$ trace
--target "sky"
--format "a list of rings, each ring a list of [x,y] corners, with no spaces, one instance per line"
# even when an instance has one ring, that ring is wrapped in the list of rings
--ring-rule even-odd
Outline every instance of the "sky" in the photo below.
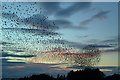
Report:
[[[61,74],[65,74],[71,70],[75,71],[81,69],[86,66],[90,66],[98,68],[102,71],[107,75],[113,74],[118,72],[118,2],[2,2],[2,25],[1,23],[2,31],[1,29],[2,35],[2,40],[0,43],[2,46],[2,57],[0,57],[2,61],[2,76],[5,78],[16,78],[27,76],[34,74],[46,73],[54,76],[59,73]]]

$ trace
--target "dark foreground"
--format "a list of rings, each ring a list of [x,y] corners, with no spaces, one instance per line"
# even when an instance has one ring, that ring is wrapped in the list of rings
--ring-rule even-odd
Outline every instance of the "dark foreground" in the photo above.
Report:
[[[18,79],[1,79],[4,80],[120,80],[120,74],[114,74],[110,76],[105,76],[105,74],[98,69],[90,69],[88,68],[83,70],[77,71],[73,72],[75,71],[71,71],[66,75],[68,76],[62,75],[60,75],[58,74],[57,78],[55,78],[52,76],[45,74],[35,75],[29,76],[31,77],[26,77]]]

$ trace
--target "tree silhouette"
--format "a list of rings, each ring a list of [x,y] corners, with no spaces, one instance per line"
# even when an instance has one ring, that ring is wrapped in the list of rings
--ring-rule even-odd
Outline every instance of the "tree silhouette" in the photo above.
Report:
[[[32,76],[28,78],[26,77],[19,79],[20,80],[55,80],[53,77],[46,74],[42,74],[38,75],[32,75]]]
[[[120,80],[120,74],[113,74],[115,75],[108,76],[103,80]]]
[[[88,80],[86,79],[95,80],[104,80],[104,76],[105,76],[103,72],[99,71],[99,69],[92,69],[86,68],[86,69],[79,71],[74,72],[72,71],[68,73],[67,78],[69,80]]]

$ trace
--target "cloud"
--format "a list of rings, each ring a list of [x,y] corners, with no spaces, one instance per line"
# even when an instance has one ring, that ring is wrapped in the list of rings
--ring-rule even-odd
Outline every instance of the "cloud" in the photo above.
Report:
[[[82,27],[86,26],[96,19],[103,20],[107,18],[107,14],[111,11],[102,11],[94,15],[90,18],[86,20],[81,22],[80,25],[80,27]]]
[[[7,63],[9,63],[14,64],[12,63],[17,64],[25,64],[25,62],[11,62],[7,61]]]
[[[7,45],[16,44],[14,43],[4,42],[0,42],[1,45]]]
[[[22,18],[18,16],[16,15],[18,14],[13,13],[9,13],[3,12],[2,15],[2,17],[16,23],[17,25],[24,26],[28,26],[32,28],[40,29],[49,30],[57,30],[59,27],[53,24],[53,21],[49,20],[48,21],[48,17],[44,16],[41,14],[36,14],[26,18]],[[7,22],[5,21],[3,21],[2,24],[6,26],[7,26]],[[14,25],[16,24],[12,24],[11,22],[11,27]]]
[[[15,62],[14,61],[12,62],[8,62],[10,61],[12,60],[6,61],[6,63],[4,62],[6,65],[3,66],[13,65],[14,63],[14,65],[21,64],[27,64],[24,62],[19,62],[21,61]],[[6,64],[7,62],[9,64]]]
[[[45,44],[51,44],[49,43],[54,44],[59,44],[57,45],[61,44],[65,46],[65,45],[71,47],[78,48],[82,48],[87,45],[79,43],[76,42],[73,42],[65,40],[56,39],[52,40],[53,39],[49,39],[47,40],[43,40],[42,43]],[[67,47],[66,46],[66,48],[67,48]]]
[[[35,3],[35,2],[30,3],[28,2],[24,3],[18,2],[20,3],[4,3],[2,7],[3,7],[2,17],[7,19],[12,22],[14,22],[18,25],[20,26],[18,27],[23,26],[27,26],[38,29],[53,30],[57,30],[59,27],[53,24],[53,21],[49,20],[47,16],[46,16],[45,16],[47,12],[47,15],[49,15],[55,13],[60,10],[61,10],[60,3],[61,2],[39,2]],[[13,28],[15,24],[10,23],[12,28],[13,25]],[[12,11],[10,10],[9,9],[9,8],[13,9]],[[3,21],[3,23],[6,23],[6,21]],[[7,6],[8,5],[10,6]],[[6,25],[7,27],[7,24]]]
[[[90,19],[83,21],[80,23],[80,27],[83,27],[89,24],[89,23],[93,21],[93,19],[91,17]]]
[[[106,40],[102,42],[108,42],[106,43],[113,42],[117,42],[117,38],[116,40]]]
[[[52,21],[48,20],[48,17],[44,16],[40,14],[36,14],[34,15],[33,15],[30,17],[24,19],[23,22],[25,25],[29,24],[30,25],[34,28],[48,30],[55,30],[59,28],[58,26],[54,25]]]
[[[95,68],[104,69],[114,69],[118,67],[116,66],[97,66],[99,67],[95,66],[91,66],[91,68]],[[86,67],[82,66],[71,66],[66,68],[77,69],[84,69]]]
[[[83,27],[74,26],[71,21],[64,19],[58,19],[54,20],[50,20],[53,21],[56,26],[58,26],[58,29],[73,29],[77,30],[81,29],[85,29],[87,28]]]
[[[2,57],[19,57],[24,58],[35,57],[34,55],[21,55],[9,54],[6,52],[2,52]]]
[[[30,63],[26,65],[35,66],[49,66],[60,65],[59,63],[57,64],[53,64],[41,63]]]
[[[112,52],[118,52],[118,48],[116,48],[112,49],[105,50],[102,52],[109,52],[107,53]]]
[[[95,45],[95,47],[100,48],[107,48],[112,47],[114,46],[106,45]]]
[[[56,23],[54,24],[61,26],[59,27],[63,26],[62,27],[64,26],[65,29],[65,27],[69,27],[72,23],[70,21],[63,19],[59,20],[51,20]]]
[[[80,49],[88,45],[76,42],[73,42],[65,40],[55,39],[53,40],[49,39],[47,40],[43,40],[42,43],[45,44],[50,44],[48,43],[55,44],[60,44],[70,46],[68,47],[79,48]],[[93,45],[97,48],[108,48],[113,47],[113,46],[105,44],[106,45],[100,44],[91,44]]]
[[[22,50],[12,50],[10,51],[19,52],[25,52]]]
[[[96,39],[92,39],[87,42],[89,43],[101,45],[108,45],[114,47],[118,47],[118,37],[112,37],[112,38],[100,41],[101,40]]]
[[[107,18],[107,14],[111,11],[102,11],[97,14],[91,17],[94,19],[98,19],[102,20]]]
[[[28,17],[28,15],[25,19],[22,14],[22,17],[18,15],[20,14],[16,13],[18,11],[16,10],[10,13],[8,12],[3,12],[2,14],[3,18],[9,19],[8,20],[16,23],[17,24],[10,23],[11,27],[20,26],[18,27],[23,26],[30,28],[38,29],[51,30],[58,30],[60,28],[64,28],[79,29],[83,29],[72,25],[72,23],[68,20],[63,19],[59,20],[55,19],[57,20],[49,20],[47,16],[44,16],[44,14],[36,13],[38,14],[32,14],[31,12],[31,16]],[[60,7],[60,3],[58,2],[50,2],[52,3],[46,2],[41,2],[43,3],[39,3],[35,4],[38,6],[33,6],[35,9],[39,6],[39,8],[42,7],[48,12],[45,13],[49,13],[47,15],[55,13],[58,11],[59,11],[63,12],[61,11],[63,10],[67,11],[65,10],[67,9],[63,9]],[[87,2],[83,3],[75,3],[71,6],[67,8],[68,11],[69,8],[73,8],[74,9],[70,9],[68,13],[69,14],[71,14],[72,16],[72,14],[77,12],[77,11],[81,10],[85,8],[89,5],[90,5],[90,3],[86,3]],[[5,25],[5,23],[7,27],[8,26],[6,21],[3,21],[3,25]],[[27,11],[23,14],[26,15],[27,15]],[[23,4],[23,6],[27,5],[25,4],[22,3],[21,5]],[[22,8],[18,8],[21,10],[22,10]],[[37,9],[38,10],[40,11],[40,9]],[[28,9],[30,8],[31,9],[29,6]],[[13,5],[12,7],[14,7]],[[75,10],[76,12],[74,12]],[[63,13],[65,14],[67,13]],[[62,16],[64,14],[61,15]]]
[[[45,36],[50,35],[62,35],[60,34],[55,32],[42,29],[33,29],[21,28],[2,28],[2,30],[8,30],[19,31],[23,33],[31,33],[35,35],[45,35],[43,36],[47,35]]]
[[[95,67],[93,68],[105,69],[113,69],[118,67],[116,66],[103,66],[101,67]]]
[[[88,38],[89,36],[90,35],[87,35],[83,36],[77,36],[77,38]]]
[[[82,10],[88,9],[91,5],[91,3],[89,2],[78,2],[76,3],[75,3],[71,6],[66,9],[63,9],[57,12],[56,15],[56,16],[61,17],[68,17]]]
[[[107,44],[108,45],[109,44],[111,46],[118,47],[118,37],[114,37],[114,38],[106,40],[101,41],[100,44]]]
[[[60,10],[61,10],[60,3],[61,2],[42,2],[42,4],[41,2],[39,6],[44,8],[42,9],[45,9],[47,11],[47,15],[53,14]]]
[[[24,62],[9,62],[9,60],[14,60],[12,59],[3,58],[1,59],[2,61],[2,65],[3,67],[10,66],[14,66],[12,65],[17,66],[19,65],[17,64],[22,65],[27,64]]]
[[[3,58],[1,59],[0,60],[2,60],[2,63],[6,63],[8,59],[9,61],[10,59]],[[4,66],[6,65],[1,65]]]
[[[83,26],[86,26],[96,19],[102,20],[107,18],[107,14],[111,11],[102,11],[92,16],[91,18],[81,22],[80,25],[80,27],[76,26],[73,25],[72,22],[71,22],[68,20],[63,19],[57,20],[52,20],[54,23],[55,21],[55,23],[60,29],[63,28],[76,29],[87,29]]]
[[[42,43],[45,44],[58,44],[59,45],[60,44],[64,46],[67,46],[65,47],[69,49],[70,48],[74,48],[81,49],[85,47],[86,46],[88,45],[86,44],[79,43],[77,42],[73,42],[65,40],[55,39],[53,40],[49,39],[47,40],[43,40]],[[91,44],[93,45],[97,48],[110,48],[114,47],[114,46],[107,44]],[[62,50],[61,46],[60,48],[59,46],[60,49],[58,50]]]
[[[81,3],[75,3],[77,2],[73,3],[74,4],[65,9],[60,6],[60,3],[63,4],[60,2],[52,2],[50,3],[41,3],[41,8],[42,6],[44,10],[45,8],[47,15],[53,14],[51,15],[56,15],[62,17],[60,16],[67,17],[68,17],[75,13],[76,13],[81,10],[87,9],[91,4],[90,2],[84,2],[86,3],[82,2],[83,3],[79,2]],[[70,20],[61,19],[58,19],[54,20],[49,20],[54,23],[55,23],[56,27],[55,25],[54,30],[61,29],[62,28],[77,29],[85,29],[83,28],[77,27],[72,25],[72,22],[68,21]],[[37,20],[32,20],[35,21]],[[49,21],[48,19],[48,21],[47,24]],[[53,30],[52,26],[51,27]],[[39,15],[38,17],[40,17]],[[57,14],[54,14],[55,13]]]

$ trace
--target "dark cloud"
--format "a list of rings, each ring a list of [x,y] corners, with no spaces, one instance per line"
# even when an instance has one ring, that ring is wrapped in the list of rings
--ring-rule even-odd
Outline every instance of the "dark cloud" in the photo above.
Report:
[[[13,63],[16,64],[14,63],[19,64],[20,63],[25,64],[25,62],[6,62],[9,63]]]
[[[44,16],[40,14],[35,14],[37,15],[34,15],[30,17],[24,19],[23,22],[25,25],[29,24],[30,25],[34,28],[48,30],[55,30],[59,28],[59,27],[55,25],[53,21],[48,20],[48,17]]]
[[[30,16],[25,18],[20,16],[17,16],[19,15],[15,12],[11,13],[5,12],[2,13],[3,18],[9,19],[8,20],[16,23],[17,24],[10,23],[10,24],[12,28],[15,24],[15,26],[20,26],[18,27],[23,26],[28,26],[26,27],[30,26],[28,27],[36,29],[52,30],[58,30],[60,28],[65,28],[78,29],[82,29],[82,28],[71,25],[73,24],[68,20],[63,19],[59,20],[49,20],[47,16],[43,16],[45,15],[38,13],[40,14],[33,14]],[[52,3],[40,3],[39,5],[43,6],[47,11],[48,14],[54,13],[58,11],[59,10],[61,10],[62,11],[58,2],[54,3],[54,2]],[[71,11],[80,11],[78,10],[84,8],[83,7],[83,5],[86,5],[91,3],[75,3],[73,6],[73,7],[77,7],[78,6],[78,8],[76,8],[72,10]],[[9,25],[5,24],[9,21],[3,21],[3,24],[7,26]],[[82,6],[82,8],[80,7],[79,6],[79,4]],[[24,15],[28,14],[27,13],[27,10],[26,13]],[[72,6],[70,7],[72,8]],[[70,10],[69,12],[70,13]]]
[[[105,42],[116,42],[118,40],[104,40],[106,41],[102,41]]]
[[[25,62],[10,62],[8,60],[16,60],[16,59],[6,59],[6,58],[2,58],[1,60],[2,60],[2,66],[6,67],[5,66],[13,66],[13,65],[18,65],[19,64],[19,65],[24,65],[24,64],[27,64]],[[17,60],[18,60],[18,59]]]
[[[114,69],[118,67],[113,66],[104,66],[106,67],[102,66],[104,67],[95,67],[93,68],[105,69]]]
[[[118,52],[118,48],[116,48],[112,49],[104,50],[104,52]]]
[[[80,27],[82,27],[86,26],[92,22],[93,20],[97,19],[102,20],[107,18],[107,14],[111,11],[102,11],[94,15],[90,18],[86,20],[81,22],[80,25]]]
[[[61,10],[61,7],[59,6],[60,2],[42,2],[41,4],[40,2],[40,7],[44,7],[42,8],[45,9],[47,11],[47,15],[49,15],[55,13],[60,10]]]
[[[62,19],[60,20],[53,20],[53,23],[54,21],[56,25],[59,25],[59,27],[64,26],[64,28],[67,27],[71,26],[72,23],[71,22],[67,20]]]
[[[38,29],[51,30],[58,30],[60,28],[64,28],[79,29],[84,29],[82,28],[71,25],[73,24],[68,20],[62,20],[64,19],[58,20],[49,20],[47,16],[43,16],[47,13],[47,15],[53,14],[55,13],[60,16],[66,17],[71,15],[81,10],[83,10],[89,8],[89,6],[92,4],[89,2],[83,2],[77,3],[79,2],[72,3],[74,4],[69,7],[65,9],[62,9],[60,5],[61,2],[41,2],[39,3],[28,3],[29,4],[27,5],[27,3],[17,3],[16,2],[16,7],[19,6],[23,6],[26,8],[24,9],[20,7],[18,7],[18,10],[15,10],[11,12],[12,11],[8,12],[10,11],[4,12],[3,10],[2,15],[2,17],[7,19],[11,21],[16,23],[17,24],[10,23],[11,25],[11,27],[15,25],[16,26],[28,26],[26,27],[30,26],[28,27]],[[41,13],[43,14],[39,13],[41,12],[41,8],[43,8],[42,11],[43,9],[43,13],[45,8],[45,14]],[[10,6],[11,7],[14,9],[15,5],[15,4]],[[8,26],[6,23],[8,22],[4,21],[2,22],[5,23],[6,26]],[[25,19],[23,15],[23,14],[26,15],[27,16]],[[32,13],[32,12],[33,11],[34,12],[37,12],[37,14]],[[31,14],[32,15],[28,16],[28,13],[31,13]],[[9,8],[8,6],[4,6],[8,8]],[[21,16],[18,15],[22,14]],[[36,11],[33,10],[38,10]],[[31,6],[27,6],[29,5]],[[31,8],[32,10],[31,12]],[[25,14],[24,12],[25,10]]]
[[[27,63],[19,61],[21,59],[11,59],[3,58],[1,59],[2,61],[2,65],[3,67],[7,66],[5,67],[10,66],[12,66],[15,65],[13,66],[18,65],[23,65]],[[13,62],[15,61],[10,62],[9,60],[18,60],[18,62]]]
[[[32,33],[36,35],[45,35],[43,36],[48,35],[62,35],[60,34],[55,32],[42,29],[33,29],[21,28],[2,28],[2,30],[10,30],[19,31],[23,33]]]
[[[91,17],[94,19],[102,19],[100,20],[105,19],[107,18],[107,14],[111,11],[102,11],[97,14]]]
[[[2,60],[2,63],[6,63],[8,61],[6,60],[11,60],[9,59],[3,59],[5,58],[1,59],[0,60]],[[4,66],[5,66],[5,65],[4,64]]]
[[[90,35],[87,35],[83,36],[76,36],[79,38],[88,38],[89,36]]]
[[[1,45],[7,45],[16,44],[14,43],[4,42],[0,42]]]
[[[90,19],[83,21],[80,23],[80,27],[83,27],[87,25],[93,21],[93,19],[91,17]]]
[[[114,46],[106,45],[95,45],[95,47],[102,48],[107,48],[112,47]]]
[[[104,44],[108,44],[115,47],[118,47],[118,38],[114,37],[114,38],[107,40],[102,41],[99,43]]]
[[[12,50],[10,51],[19,52],[25,52],[22,50]]]
[[[35,57],[35,55],[21,55],[9,54],[6,52],[2,52],[2,57],[10,57],[8,56],[13,57],[20,57],[24,58]]]
[[[91,6],[91,3],[89,2],[75,2],[74,4],[66,9],[63,9],[57,12],[56,15],[56,16],[63,17],[68,17],[75,13],[76,13],[82,10],[87,9]]]
[[[68,41],[66,40],[55,39],[53,40],[43,40],[42,43],[45,44],[51,44],[49,43],[54,44],[61,44],[65,46],[65,45],[71,47],[78,48],[82,48],[86,46],[87,45],[75,42]]]
[[[43,14],[36,14],[26,18],[21,18],[14,13],[9,13],[3,12],[2,15],[2,17],[7,19],[11,21],[16,23],[17,25],[26,26],[31,26],[29,27],[38,29],[51,30],[57,30],[59,27],[55,25],[53,21],[47,19],[49,18],[46,16],[41,15]],[[3,24],[6,25],[7,25],[7,22],[6,21],[2,21]],[[14,25],[16,24],[11,24],[11,27]]]
[[[60,65],[59,63],[57,64],[53,64],[41,63],[30,63],[27,65],[34,66],[49,66]]]
[[[68,28],[68,29],[76,29],[76,28],[78,29],[77,27],[73,26],[72,22],[69,21],[69,20],[65,20],[65,19],[57,19],[57,20],[52,20],[59,27],[59,29],[65,29]],[[80,28],[79,28],[80,29]]]
[[[54,23],[55,21],[55,23],[59,28],[63,28],[76,29],[87,29],[83,26],[85,26],[89,24],[96,19],[102,20],[107,18],[107,14],[111,11],[102,11],[92,16],[91,18],[81,22],[80,25],[80,27],[77,26],[73,26],[72,22],[71,22],[68,20],[63,19],[59,20],[52,20]]]
[[[104,43],[118,43],[118,35],[117,37],[113,37],[113,38],[106,40],[100,42]]]
[[[84,69],[84,66],[79,66],[75,65],[73,66],[68,67],[66,68],[78,69]]]
[[[68,45],[70,47],[78,48],[82,48],[88,45],[84,44],[81,43],[68,41],[66,40],[55,39],[53,40],[43,40],[43,43],[46,44],[52,43],[55,44],[59,44]],[[105,48],[114,47],[110,45],[105,44],[107,45],[97,44],[98,45],[94,44],[93,45],[97,48]]]
[[[52,68],[61,68],[59,67],[49,67]]]
[[[118,39],[115,38],[117,37],[106,40],[101,41],[96,39],[89,40],[88,43],[90,44],[94,44],[96,47],[101,48],[115,48],[113,49],[108,49],[102,52],[114,52],[118,51],[117,47],[118,49]]]
[[[73,29],[77,30],[82,29],[87,29],[85,27],[81,27],[75,26],[72,24],[73,23],[68,20],[64,19],[57,19],[55,20],[50,20],[52,21],[56,24],[55,25],[59,27],[59,29]]]
[[[114,69],[118,67],[115,66],[102,66],[98,67],[94,66],[91,66],[91,68],[95,68],[104,69]],[[84,67],[82,66],[70,66],[72,67],[68,67],[66,68],[78,69],[84,69]]]

